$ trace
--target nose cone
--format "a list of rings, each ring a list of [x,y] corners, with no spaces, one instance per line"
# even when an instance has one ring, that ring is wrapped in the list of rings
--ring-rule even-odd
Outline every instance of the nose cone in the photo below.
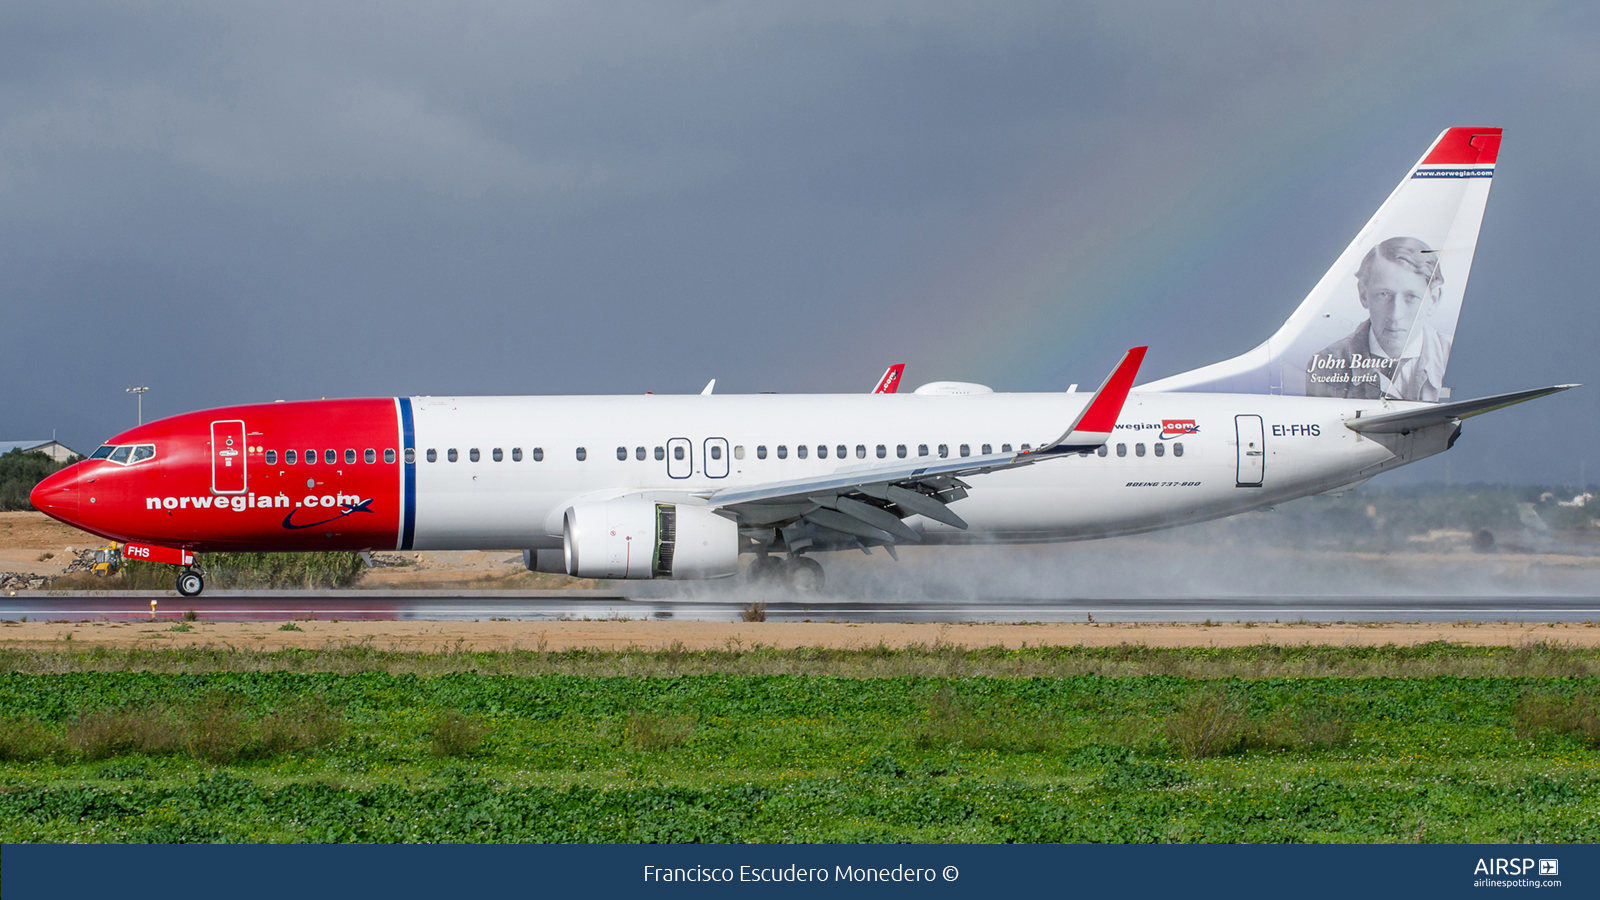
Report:
[[[34,508],[54,518],[69,524],[75,524],[79,517],[78,465],[74,464],[49,476],[39,483],[30,494],[30,501]]]

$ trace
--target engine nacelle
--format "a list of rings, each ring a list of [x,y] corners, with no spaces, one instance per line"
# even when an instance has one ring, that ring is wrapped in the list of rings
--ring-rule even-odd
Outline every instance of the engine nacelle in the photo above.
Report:
[[[697,579],[727,577],[737,573],[738,533],[735,522],[703,507],[630,499],[581,504],[566,509],[563,524],[563,550],[567,574],[579,577],[617,579],[647,579],[656,578]]]

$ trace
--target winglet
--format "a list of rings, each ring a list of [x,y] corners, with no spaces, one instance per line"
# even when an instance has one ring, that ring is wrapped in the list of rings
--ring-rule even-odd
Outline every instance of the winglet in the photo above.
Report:
[[[1079,416],[1058,440],[1035,451],[1036,453],[1065,446],[1077,447],[1100,446],[1109,439],[1148,348],[1142,346],[1130,349],[1095,393]]]
[[[889,366],[872,393],[877,394],[893,394],[897,392],[905,364],[896,364]]]

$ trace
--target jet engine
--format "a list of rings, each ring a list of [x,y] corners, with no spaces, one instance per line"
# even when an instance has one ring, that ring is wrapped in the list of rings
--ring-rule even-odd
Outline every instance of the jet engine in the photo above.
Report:
[[[563,550],[567,574],[580,577],[616,579],[649,579],[653,578],[704,579],[731,576],[737,572],[738,540],[737,523],[704,507],[626,499],[576,505],[565,510],[563,524]]]

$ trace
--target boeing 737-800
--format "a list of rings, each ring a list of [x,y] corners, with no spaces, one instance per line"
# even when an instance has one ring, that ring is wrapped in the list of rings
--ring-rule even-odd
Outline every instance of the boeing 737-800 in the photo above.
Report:
[[[204,587],[192,554],[203,551],[336,551],[525,548],[576,576],[616,579],[716,578],[734,575],[748,553],[750,578],[784,578],[801,590],[821,587],[817,553],[918,543],[1067,541],[1136,533],[1213,519],[1349,486],[1452,447],[1467,417],[1571,387],[1563,385],[1470,400],[1452,400],[1443,380],[1500,143],[1499,128],[1453,128],[1442,133],[1284,325],[1258,348],[1232,359],[1133,388],[1144,348],[1134,348],[1095,393],[997,393],[982,385],[943,381],[895,394],[895,369],[873,394],[565,396],[342,399],[235,406],[169,417],[118,434],[87,459],[50,476],[31,493],[34,506],[69,524],[127,544],[127,556],[178,564],[178,591],[191,597]]]

